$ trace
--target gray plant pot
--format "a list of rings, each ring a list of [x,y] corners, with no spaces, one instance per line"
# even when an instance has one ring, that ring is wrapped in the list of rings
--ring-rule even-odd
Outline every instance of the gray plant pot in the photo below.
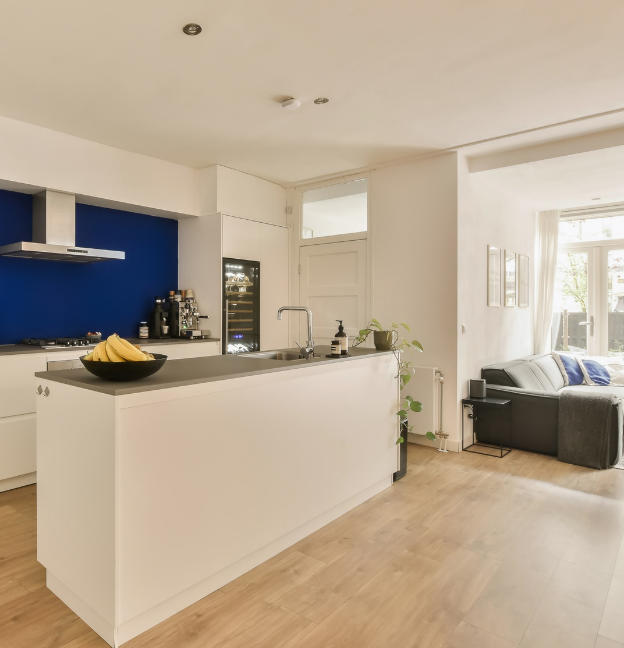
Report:
[[[391,350],[391,342],[396,342],[399,336],[397,331],[393,330],[388,331],[374,331],[374,343],[377,350],[383,351],[387,351]],[[393,339],[394,335],[397,337]]]

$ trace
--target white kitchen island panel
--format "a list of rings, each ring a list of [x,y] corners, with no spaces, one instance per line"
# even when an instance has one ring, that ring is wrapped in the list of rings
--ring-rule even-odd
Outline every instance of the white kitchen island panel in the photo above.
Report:
[[[353,359],[304,364],[285,371],[276,371],[164,389],[114,396],[44,380],[51,396],[39,399],[38,415],[46,432],[39,445],[41,518],[39,559],[48,570],[48,586],[112,645],[120,645],[237,577],[391,485],[397,466],[396,363],[392,354],[373,354]],[[261,362],[230,357],[225,362]],[[69,410],[72,423],[64,426]]]

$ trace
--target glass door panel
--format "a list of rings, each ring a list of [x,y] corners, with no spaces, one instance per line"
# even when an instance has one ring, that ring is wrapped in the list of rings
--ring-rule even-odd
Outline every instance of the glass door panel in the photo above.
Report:
[[[557,351],[563,351],[583,355],[588,353],[588,339],[592,332],[589,324],[591,316],[588,309],[590,305],[588,283],[588,251],[564,251],[559,253],[555,285],[553,316],[553,348]]]
[[[607,306],[608,328],[608,347],[607,351],[610,356],[624,354],[624,249],[612,249],[608,251],[607,260]]]
[[[260,350],[260,266],[258,262],[227,258],[223,258],[223,335],[223,354],[230,354],[242,353]]]

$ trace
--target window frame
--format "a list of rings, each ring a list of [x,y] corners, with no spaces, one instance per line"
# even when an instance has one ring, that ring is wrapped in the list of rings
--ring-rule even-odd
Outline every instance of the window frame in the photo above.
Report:
[[[347,241],[364,240],[368,239],[371,229],[371,173],[362,173],[294,187],[297,194],[298,210],[298,218],[296,239],[299,247],[311,245],[315,245]],[[311,238],[303,238],[302,234],[303,230],[303,193],[311,190],[348,183],[353,181],[367,179],[367,231],[335,235]]]

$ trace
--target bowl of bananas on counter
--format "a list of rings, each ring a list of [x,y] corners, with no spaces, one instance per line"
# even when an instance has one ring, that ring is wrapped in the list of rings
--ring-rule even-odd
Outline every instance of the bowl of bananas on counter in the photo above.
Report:
[[[106,380],[117,381],[130,381],[142,379],[152,375],[159,371],[164,365],[167,359],[167,355],[146,353],[138,345],[134,345],[117,335],[113,334],[101,342],[89,353],[80,359],[85,368],[94,375]]]

